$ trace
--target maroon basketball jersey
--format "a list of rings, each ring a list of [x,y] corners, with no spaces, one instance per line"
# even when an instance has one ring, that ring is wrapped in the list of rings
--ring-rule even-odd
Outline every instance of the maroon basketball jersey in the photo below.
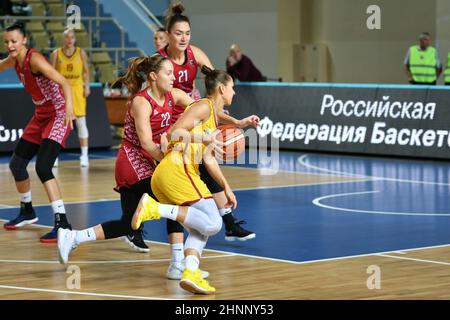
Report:
[[[22,68],[21,68],[16,61],[15,69],[17,74],[25,89],[31,96],[36,108],[36,112],[40,113],[43,112],[53,112],[53,111],[65,108],[65,99],[61,88],[58,84],[41,74],[33,74],[30,65],[30,60],[33,53],[40,54],[38,51],[30,48],[27,52]]]
[[[189,94],[192,92],[194,83],[197,73],[197,62],[191,47],[189,45],[185,52],[185,59],[184,64],[180,65],[174,62],[169,56],[167,52],[167,46],[159,50],[159,53],[171,61],[174,68],[174,77],[175,75],[174,88],[180,89]]]
[[[153,141],[158,144],[160,143],[160,136],[167,131],[171,123],[172,110],[174,106],[174,100],[170,91],[166,94],[164,103],[162,106],[158,105],[154,99],[149,94],[149,88],[147,88],[134,95],[144,97],[149,102],[152,108],[152,113],[149,120],[151,125]],[[129,107],[131,102],[128,102],[128,110],[125,117],[124,130],[124,139],[126,140],[135,146],[140,147],[140,144],[136,129],[134,120],[131,116]]]

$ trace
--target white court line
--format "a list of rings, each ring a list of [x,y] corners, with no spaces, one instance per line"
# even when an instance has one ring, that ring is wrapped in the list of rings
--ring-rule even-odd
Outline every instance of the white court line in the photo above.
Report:
[[[320,197],[313,199],[312,203],[317,206],[327,209],[346,212],[359,213],[375,214],[382,215],[388,215],[411,216],[429,216],[436,217],[441,216],[445,217],[450,216],[450,213],[435,213],[401,212],[383,211],[369,210],[365,210],[346,208],[339,207],[328,205],[321,203],[322,200],[327,199],[333,198],[342,197],[353,195],[366,194],[375,193],[379,193],[380,191],[373,190],[375,191],[368,191],[347,193],[335,194]]]
[[[50,293],[58,293],[74,295],[91,296],[104,297],[124,299],[151,300],[178,300],[180,299],[172,298],[148,297],[141,296],[121,295],[110,294],[102,293],[82,292],[74,291],[54,290],[50,289],[46,289],[34,288],[24,287],[12,286],[0,285],[0,289],[7,289],[27,291],[41,292]]]
[[[274,189],[294,187],[300,187],[307,186],[335,184],[353,183],[362,182],[366,182],[369,180],[355,180],[357,181],[349,180],[345,180],[341,181],[334,181],[324,182],[312,183],[296,184],[292,184],[276,186],[267,186],[244,188],[234,188],[233,191],[248,191],[253,190]],[[105,198],[105,199],[78,201],[64,202],[65,205],[74,204],[96,203],[96,202],[119,201],[121,200],[118,198],[113,198],[109,199]],[[7,209],[20,208],[20,206],[0,205],[0,209]],[[40,207],[51,206],[50,204],[34,204],[33,207]],[[35,225],[39,226],[36,223]]]
[[[221,167],[228,168],[239,169],[243,170],[246,169],[250,169],[260,171],[272,172],[281,173],[291,173],[306,174],[319,176],[334,177],[342,177],[342,174],[337,174],[321,173],[305,171],[301,171],[289,170],[282,169],[262,168],[248,167],[229,165],[224,165]],[[267,174],[270,175],[272,174]]]
[[[379,256],[389,258],[391,258],[403,260],[408,260],[412,261],[428,263],[435,264],[450,266],[450,263],[448,262],[436,261],[432,260],[428,260],[415,258],[405,257],[395,256],[384,254],[380,254],[376,256]]]
[[[401,179],[385,177],[370,176],[364,175],[359,175],[346,172],[331,170],[312,165],[309,164],[305,162],[305,160],[308,155],[304,155],[298,158],[298,162],[302,165],[309,168],[319,170],[319,171],[330,172],[339,174],[343,175],[359,177],[364,178],[369,178],[375,180],[398,182],[416,184],[435,185],[440,186],[450,186],[450,183],[437,182],[425,181],[415,180]]]
[[[89,154],[89,158],[106,159],[114,159],[117,157],[115,156],[104,156]],[[75,156],[80,156],[80,154],[74,153],[63,153],[65,154]],[[77,159],[73,159],[71,160],[63,160],[66,161],[78,161]]]
[[[302,156],[301,155],[298,159],[298,162],[302,165],[308,168],[325,172],[341,175],[345,175],[354,177],[365,178],[373,178],[373,177],[365,175],[361,175],[353,173],[339,171],[322,168],[306,163],[305,160],[308,155],[306,154]]]
[[[104,199],[90,200],[80,201],[64,202],[65,205],[72,204],[81,204],[92,203],[101,202],[116,201],[120,201],[120,199],[119,198],[116,198],[112,199]],[[33,204],[33,207],[40,207],[51,206],[51,204]],[[0,207],[0,211],[2,209],[7,209],[20,208],[20,206],[5,206],[5,208]],[[42,226],[44,225],[32,224],[38,226]],[[5,219],[0,219],[0,220],[4,220]]]
[[[332,261],[350,259],[362,257],[374,256],[384,254],[395,252],[403,252],[404,255],[408,252],[419,250],[432,249],[450,247],[450,244],[443,244],[445,245],[440,245],[420,247],[406,249],[402,249],[371,253],[338,257],[313,260],[303,261],[296,261],[281,259],[271,258],[260,256],[250,255],[239,253],[233,253],[235,258],[239,256],[271,261],[300,265],[307,264]],[[220,250],[212,249],[204,249],[207,251],[221,253],[231,253],[229,252]],[[154,243],[164,245],[171,245],[163,242],[153,241],[149,241],[145,241],[149,243]]]
[[[116,260],[106,261],[108,260],[100,261],[69,261],[67,265],[90,264],[115,264],[138,263],[154,263],[165,262],[169,262],[172,260],[169,258],[167,259],[158,259],[136,260]],[[60,264],[60,262],[55,260],[0,260],[0,263],[12,263],[33,264]],[[206,256],[202,257],[202,260],[207,259],[215,259],[226,258],[236,255],[234,254],[225,254],[227,255],[213,256]]]
[[[334,181],[322,182],[310,183],[296,184],[292,184],[276,186],[265,186],[250,188],[233,188],[233,191],[244,191],[257,190],[272,189],[276,189],[294,187],[314,186],[317,185],[328,185],[339,184],[352,183],[365,182],[370,181],[367,179],[365,180],[352,180]]]
[[[401,251],[406,253],[411,251],[429,249],[449,247],[450,244],[443,244],[445,245],[440,245],[420,247],[405,249],[396,249],[388,251],[376,252],[364,254],[345,256],[340,257],[319,259],[315,260],[301,261],[295,261],[283,259],[279,259],[260,256],[250,255],[239,253],[213,249],[205,249],[205,251],[214,252],[225,254],[229,255],[229,257],[237,257],[237,256],[253,258],[263,260],[279,262],[300,265],[314,263],[331,261],[349,259],[361,257],[373,256],[375,255],[384,254]],[[146,243],[152,243],[164,245],[169,246],[170,244],[165,242],[153,241],[149,240],[145,240]],[[32,225],[51,229],[51,226],[40,225],[38,224],[34,224]],[[0,221],[8,221],[4,219],[0,219]]]

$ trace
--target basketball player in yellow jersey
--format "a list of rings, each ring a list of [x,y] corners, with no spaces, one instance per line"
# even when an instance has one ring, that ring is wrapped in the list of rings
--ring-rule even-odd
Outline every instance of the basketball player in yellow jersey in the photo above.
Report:
[[[64,42],[63,47],[55,50],[51,56],[51,62],[55,69],[61,73],[68,81],[72,88],[73,106],[74,113],[76,117],[76,123],[81,150],[80,167],[89,167],[88,148],[88,137],[89,135],[86,123],[86,99],[90,94],[90,85],[88,59],[84,50],[75,46],[76,40],[75,31],[72,29],[68,29],[63,32],[64,38]]]
[[[180,286],[191,293],[211,294],[215,292],[215,288],[202,278],[199,267],[201,255],[209,236],[213,236],[221,230],[222,220],[217,206],[210,192],[200,177],[199,168],[200,161],[204,164],[209,173],[223,188],[227,201],[225,207],[237,207],[237,201],[217,162],[211,152],[223,153],[223,143],[216,140],[216,115],[220,113],[225,105],[230,105],[234,94],[232,78],[225,71],[205,69],[205,85],[208,97],[197,101],[188,106],[184,112],[168,133],[169,151],[154,171],[151,184],[153,192],[160,202],[156,201],[146,194],[143,195],[132,219],[132,227],[135,231],[140,227],[143,221],[164,218],[177,221],[185,226],[189,233],[185,243],[186,267],[181,275]]]

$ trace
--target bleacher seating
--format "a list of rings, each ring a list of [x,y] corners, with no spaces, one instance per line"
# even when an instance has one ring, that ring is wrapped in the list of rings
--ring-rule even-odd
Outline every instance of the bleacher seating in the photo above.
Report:
[[[88,48],[91,46],[90,38],[92,35],[92,45],[94,48],[109,47],[121,47],[121,41],[120,32],[115,24],[111,22],[101,22],[97,31],[97,23],[92,23],[92,30],[88,30],[89,24],[84,20],[80,30],[76,30],[77,46],[85,48],[90,60],[90,65],[91,81],[109,82],[110,83],[114,81],[120,67],[116,65],[115,52],[90,52]],[[31,20],[26,22],[27,35],[29,39],[30,46],[48,55],[52,51],[49,49],[63,46],[63,32],[65,29],[65,22],[56,20],[45,20],[44,17],[42,21],[36,20]],[[49,16],[54,17],[66,15],[63,0],[26,0],[31,7],[31,16]],[[96,16],[96,4],[94,0],[70,0],[65,3],[77,5],[81,8],[82,17]],[[0,57],[7,55],[7,50],[4,45],[3,41],[0,41]],[[131,57],[136,56],[136,52],[127,52],[124,54],[118,57],[126,60]],[[125,32],[125,47],[136,47],[136,44],[131,42]],[[100,7],[100,17],[110,17],[110,15],[105,13],[101,4]],[[22,0],[12,0],[13,3],[20,3]],[[120,64],[126,65],[126,61],[119,61]],[[99,35],[98,39],[95,37]]]

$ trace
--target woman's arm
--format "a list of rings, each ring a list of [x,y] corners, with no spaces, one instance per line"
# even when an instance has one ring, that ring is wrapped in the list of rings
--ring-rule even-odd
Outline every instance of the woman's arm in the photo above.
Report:
[[[214,69],[211,62],[206,54],[199,48],[192,45],[191,46],[192,50],[194,54],[194,56],[200,69],[204,66],[206,66],[210,68],[210,69]]]
[[[256,128],[259,124],[260,119],[258,116],[254,115],[249,116],[240,120],[238,120],[231,116],[224,113],[223,109],[222,112],[218,113],[219,122],[222,124],[232,124],[239,128],[244,128],[248,126],[252,126]]]
[[[177,88],[174,88],[171,92],[172,95],[175,101],[175,104],[179,106],[183,106],[186,107],[195,101],[194,99],[193,99],[187,94],[183,91]]]
[[[79,50],[81,50],[81,54],[83,66],[83,71],[84,91],[84,95],[86,99],[90,94],[90,72],[89,68],[88,59],[86,52],[82,49]]]
[[[153,142],[152,135],[152,131],[151,126],[149,121],[152,111],[150,103],[143,97],[137,96],[132,100],[130,113],[133,118],[134,118],[136,129],[137,134],[142,148],[152,156],[154,160],[160,161],[163,159],[164,155],[160,148]]]
[[[66,107],[66,113],[65,126],[70,125],[71,128],[73,128],[73,122],[72,122],[75,118],[73,111],[72,98],[71,88],[67,80],[54,68],[47,61],[41,54],[37,53],[33,53],[30,60],[31,71],[34,73],[40,73],[49,79],[60,85],[62,88],[65,99]]]
[[[0,60],[0,72],[2,72],[6,70],[14,67],[15,65],[15,60],[9,56],[8,57],[2,60]]]
[[[181,141],[186,143],[195,142],[205,142],[207,143],[211,141],[204,141],[203,137],[190,133],[194,126],[203,121],[209,118],[210,114],[210,109],[209,104],[205,101],[197,101],[194,105],[184,112],[168,132],[168,141]]]

